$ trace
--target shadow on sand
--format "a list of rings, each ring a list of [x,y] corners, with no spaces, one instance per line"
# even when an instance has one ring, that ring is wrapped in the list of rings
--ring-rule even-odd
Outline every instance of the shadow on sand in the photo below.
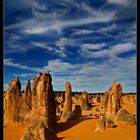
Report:
[[[78,120],[74,120],[63,122],[58,122],[57,125],[56,131],[57,133],[67,130],[81,122],[87,120],[91,119],[93,118],[89,117],[84,118],[82,117]]]

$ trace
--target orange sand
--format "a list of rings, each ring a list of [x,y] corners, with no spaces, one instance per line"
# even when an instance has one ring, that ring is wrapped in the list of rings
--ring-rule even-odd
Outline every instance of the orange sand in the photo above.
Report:
[[[57,133],[59,140],[99,140],[136,140],[136,125],[134,126],[123,125],[119,125],[115,128],[111,128],[104,130],[106,131],[98,132],[94,132],[94,131],[96,127],[96,119],[91,117],[90,114],[91,113],[95,110],[95,107],[93,107],[93,110],[85,111],[82,114],[83,116],[79,121],[65,122],[58,121],[58,125],[59,129]],[[19,139],[22,135],[25,129],[26,129],[25,126],[5,126],[4,129],[4,140],[19,140]],[[130,112],[134,114],[136,114],[136,105],[132,104],[124,104],[123,107],[124,108],[128,110]],[[97,105],[96,107],[98,107]]]

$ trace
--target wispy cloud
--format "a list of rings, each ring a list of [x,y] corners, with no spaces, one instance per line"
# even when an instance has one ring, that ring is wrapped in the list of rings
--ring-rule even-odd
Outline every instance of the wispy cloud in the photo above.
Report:
[[[63,46],[70,45],[71,46],[75,44],[75,41],[67,38],[61,37],[63,38],[61,38],[57,41],[56,42],[56,46],[65,47]]]
[[[72,34],[73,35],[80,35],[89,34],[95,32],[92,30],[83,29],[79,30],[75,30]]]
[[[113,46],[111,50],[116,53],[118,54],[121,53],[127,52],[131,50],[136,50],[136,45],[133,44],[129,42],[128,43],[118,44]]]
[[[42,34],[47,32],[47,28],[42,26],[37,26],[39,27],[34,28],[36,27],[32,27],[28,29],[29,28],[25,29],[24,33],[25,32],[27,34]]]
[[[106,61],[99,64],[94,62],[92,62],[76,64],[71,65],[70,63],[63,62],[62,60],[58,60],[50,61],[48,69],[50,68],[53,76],[53,82],[54,88],[56,87],[61,90],[64,85],[65,81],[68,80],[70,81],[72,85],[72,89],[76,91],[76,90],[80,89],[81,90],[87,90],[91,92],[95,90],[100,91],[106,91],[108,87],[115,79],[119,81],[122,85],[123,87],[123,91],[129,91],[130,88],[132,91],[132,87],[128,87],[127,84],[128,80],[131,84],[134,83],[135,83],[136,77],[135,66],[136,68],[136,60],[135,56],[127,58],[128,59],[120,58],[116,56],[116,57],[110,59]],[[59,74],[65,73],[66,72],[70,74],[63,76],[61,76],[55,74],[59,71],[60,72]],[[133,86],[133,90],[135,90],[134,88]],[[132,79],[133,76],[133,81]]]
[[[103,34],[113,32],[118,29],[117,26],[117,24],[113,24],[111,25],[105,26],[94,29],[89,29],[91,30],[87,29],[73,30],[72,34],[71,35],[71,36],[75,36],[76,34],[76,36],[87,35],[91,34],[94,35],[96,33]]]
[[[11,60],[13,59],[4,59],[4,65],[7,66],[13,67],[25,70],[29,70],[38,72],[42,72],[43,70],[40,68],[35,67],[31,67],[24,65],[22,65],[18,63],[15,63]]]
[[[59,59],[54,59],[56,60],[51,60],[48,62],[48,66],[46,68],[53,72],[62,72],[70,70],[76,67],[73,66],[73,65],[66,62],[63,62],[63,61]]]
[[[96,90],[99,91],[103,91],[107,90],[108,87],[115,79],[119,81],[123,86],[123,91],[127,91],[131,88],[132,91],[132,87],[128,87],[126,83],[129,81],[131,84],[135,82],[136,78],[136,58],[135,56],[127,58],[128,59],[122,58],[120,58],[116,56],[108,60],[100,62],[102,63],[90,62],[76,64],[72,64],[63,61],[60,59],[49,60],[48,65],[41,68],[30,68],[26,66],[22,66],[19,64],[14,64],[11,59],[6,59],[5,61],[5,65],[9,65],[8,66],[20,68],[26,70],[31,70],[37,72],[43,72],[47,69],[49,70],[52,75],[53,79],[53,84],[54,90],[63,90],[64,85],[66,80],[70,81],[72,85],[72,89],[75,91],[78,90],[83,91],[81,90],[86,90],[90,92],[92,92]],[[23,74],[21,77],[22,78],[30,75]],[[132,79],[133,76],[133,81]]]
[[[96,58],[109,57],[113,57],[115,55],[122,53],[128,52],[132,50],[136,50],[136,45],[130,42],[125,42],[127,43],[118,44],[111,46],[108,48],[100,49],[104,47],[102,46],[105,46],[105,44],[98,44],[94,46],[95,45],[89,44],[88,45],[89,47],[90,45],[89,49],[85,47],[86,45],[86,43],[84,46],[84,43],[81,47],[81,55],[91,58]]]
[[[54,29],[59,31],[59,30],[67,27],[78,26],[86,24],[96,23],[100,22],[101,23],[106,23],[111,21],[114,20],[115,16],[114,18],[115,12],[110,13],[110,12],[101,13],[103,12],[97,12],[95,13],[94,14],[94,15],[87,17],[76,19],[74,19],[70,20],[72,19],[66,20],[54,19],[47,21],[49,20],[44,21],[46,20],[41,21],[36,19],[37,18],[33,18],[27,19],[25,20],[20,23],[8,26],[9,27],[5,27],[5,29],[9,29],[19,27],[22,29],[23,27],[23,32],[29,34],[34,33],[38,34],[46,32],[48,30],[54,30]],[[46,24],[43,23],[45,22]]]
[[[31,76],[35,76],[37,74],[33,73],[35,74],[31,73],[27,73],[21,74],[14,73],[13,75],[16,77],[27,78]]]
[[[46,43],[44,42],[30,42],[32,45],[40,48],[46,49],[49,50],[47,51],[52,50],[51,47],[48,46],[47,41]]]
[[[50,46],[52,45],[48,46],[50,45],[46,42],[37,42],[33,41],[35,42],[29,42],[31,43],[33,47],[37,47],[47,50],[47,52],[49,52],[53,54],[56,54],[62,57],[66,57],[67,56],[65,50],[64,45],[66,45],[66,43],[61,41],[56,41],[56,44],[55,42],[53,43],[57,46]]]
[[[40,10],[47,10],[47,4],[46,3],[42,3],[42,4],[36,1],[37,0],[32,0],[32,4],[31,2],[28,4],[31,4],[32,8]]]
[[[111,24],[113,25],[110,25],[106,27],[104,27],[98,30],[97,32],[106,32],[115,31],[113,30],[117,29],[117,25],[115,24]]]
[[[105,43],[97,44],[93,44],[85,43],[87,44],[83,44],[80,46],[83,51],[90,50],[99,50],[103,48],[106,44]]]

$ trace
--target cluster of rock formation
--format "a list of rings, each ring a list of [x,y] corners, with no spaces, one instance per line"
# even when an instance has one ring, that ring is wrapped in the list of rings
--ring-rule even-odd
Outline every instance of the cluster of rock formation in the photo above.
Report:
[[[96,127],[95,132],[100,131],[98,130],[103,130],[108,127],[113,127],[116,125],[114,124],[124,123],[134,125],[136,122],[134,115],[129,113],[127,110],[123,109],[122,108],[122,87],[120,83],[119,83],[115,80],[110,87],[102,97],[101,107],[102,109],[101,113],[100,111],[99,111],[97,123],[97,129]]]
[[[97,128],[95,131],[103,130],[106,128],[111,128],[115,126],[114,122],[127,122],[130,124],[136,124],[135,117],[127,111],[122,109],[122,85],[115,80],[110,87],[103,96],[98,94],[94,95],[87,94],[87,91],[83,91],[80,95],[76,94],[72,97],[72,87],[69,81],[66,81],[65,86],[65,93],[55,95],[52,84],[52,78],[48,71],[44,72],[46,73],[41,74],[41,73],[37,74],[33,80],[32,91],[31,88],[30,80],[27,81],[25,92],[21,92],[21,85],[19,79],[17,78],[9,83],[8,89],[4,96],[4,123],[13,124],[19,124],[21,123],[26,124],[30,124],[28,128],[25,132],[21,139],[21,140],[43,139],[43,140],[48,139],[53,140],[57,139],[55,131],[57,122],[60,119],[64,121],[75,120],[79,119],[82,115],[82,111],[85,111],[90,109],[94,103],[101,104],[101,110],[97,107],[94,114],[90,114],[97,117]],[[135,96],[130,97],[134,100]],[[126,100],[130,99],[129,95]]]
[[[122,102],[124,103],[122,104],[136,104],[136,95],[132,94],[128,94],[128,95],[123,96]]]
[[[4,117],[4,123],[19,124],[19,123],[28,124],[34,124],[32,123],[39,121],[37,120],[42,120],[42,123],[40,124],[44,124],[45,128],[43,129],[45,134],[47,128],[55,130],[56,124],[56,107],[55,96],[51,82],[52,82],[52,78],[48,71],[43,74],[38,74],[33,80],[33,87],[31,92],[31,90],[30,81],[27,81],[27,84],[26,89],[24,93],[21,93],[21,86],[20,82],[18,78],[16,80],[12,80],[9,84],[7,92],[5,94],[5,98]]]
[[[121,107],[122,90],[122,87],[120,83],[119,83],[115,80],[106,93],[103,95],[102,100],[102,107],[104,112],[107,113],[111,113],[115,115],[116,115],[116,114]]]

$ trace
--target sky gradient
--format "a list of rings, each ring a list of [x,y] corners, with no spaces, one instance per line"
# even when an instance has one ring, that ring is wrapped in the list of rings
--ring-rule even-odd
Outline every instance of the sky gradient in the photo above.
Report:
[[[113,81],[116,80],[123,85],[123,92],[136,92],[136,0],[100,0],[96,1],[92,0],[59,0],[59,2],[55,0],[10,0],[12,1],[5,0],[4,3],[4,74],[4,90],[6,90],[9,82],[18,76],[22,85],[22,89],[25,89],[25,86],[28,79],[32,80],[36,74],[49,70],[52,76],[53,82],[53,90],[65,90],[65,84],[66,80],[69,80],[72,86],[72,91],[81,91],[85,90],[89,92],[105,92]]]

